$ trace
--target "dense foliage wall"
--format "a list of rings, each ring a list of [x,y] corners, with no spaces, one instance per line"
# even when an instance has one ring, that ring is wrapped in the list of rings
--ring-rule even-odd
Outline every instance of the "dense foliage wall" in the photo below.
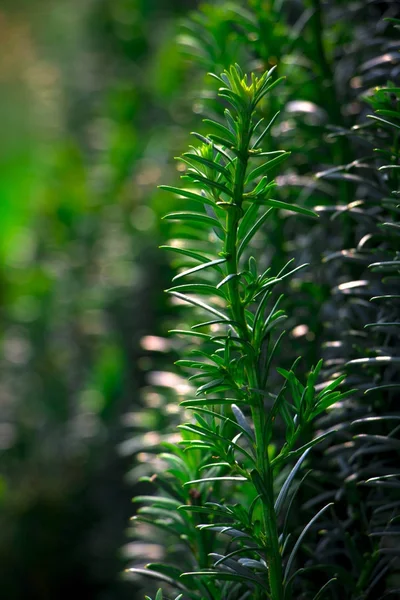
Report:
[[[318,212],[320,219],[313,223],[283,211],[265,221],[261,233],[253,239],[254,266],[230,276],[244,278],[250,291],[259,263],[277,274],[292,256],[296,266],[307,260],[309,266],[284,283],[287,337],[282,341],[276,362],[287,369],[300,354],[300,381],[314,374],[310,366],[323,356],[325,366],[314,392],[328,390],[337,376],[342,376],[346,399],[337,398],[331,410],[301,435],[303,441],[319,435],[323,440],[306,458],[310,472],[290,505],[299,507],[286,517],[279,543],[287,574],[296,553],[297,575],[284,580],[284,591],[274,588],[268,534],[264,549],[261,516],[254,517],[253,495],[237,481],[250,481],[262,497],[263,492],[253,479],[251,457],[234,460],[238,432],[246,437],[243,417],[251,418],[249,430],[258,436],[251,390],[240,396],[245,387],[234,390],[234,381],[242,382],[241,375],[234,376],[235,354],[225,362],[210,350],[211,342],[231,343],[213,321],[210,331],[195,322],[193,304],[212,314],[212,310],[183,295],[185,286],[172,288],[172,293],[193,307],[179,314],[178,331],[193,331],[194,357],[184,352],[185,344],[175,343],[183,376],[204,384],[196,391],[182,382],[175,401],[187,398],[184,405],[195,411],[193,419],[182,427],[183,437],[177,451],[171,444],[154,464],[160,491],[155,500],[139,496],[140,511],[137,519],[149,541],[154,533],[149,524],[172,534],[164,540],[165,560],[148,565],[147,576],[167,581],[186,597],[239,598],[249,597],[364,598],[395,596],[398,592],[396,537],[399,501],[395,471],[398,459],[396,391],[398,387],[397,233],[398,105],[399,75],[398,4],[391,2],[251,2],[244,7],[232,2],[202,6],[185,24],[181,42],[196,69],[218,73],[228,68],[221,81],[223,101],[217,100],[215,82],[204,80],[195,111],[224,125],[208,123],[200,132],[204,144],[214,142],[228,161],[213,156],[223,193],[222,203],[235,203],[236,186],[229,190],[229,174],[220,169],[233,165],[231,151],[240,158],[240,149],[233,142],[239,117],[223,119],[227,101],[241,88],[229,80],[229,65],[239,62],[245,71],[259,74],[276,65],[276,73],[288,78],[263,104],[259,112],[267,124],[281,108],[280,116],[263,136],[262,150],[266,152],[292,151],[283,174],[269,167],[278,184],[273,197]],[[211,177],[195,167],[196,159],[212,169],[205,147],[183,156],[184,190],[201,191],[207,205],[213,200]],[[185,274],[186,292],[209,296],[217,308],[225,305],[217,297],[223,282],[194,268]],[[175,214],[169,218],[181,221],[169,235],[193,240],[191,248],[209,249],[209,258],[225,257],[226,250],[216,251],[200,234],[189,231],[187,216]],[[282,408],[281,439],[268,446],[275,463],[277,448],[290,446],[290,427],[297,427],[299,417],[293,405],[294,425]],[[232,335],[243,342],[232,302],[232,289],[225,298]],[[276,502],[294,475],[276,468],[274,487]],[[278,371],[292,382],[292,396],[303,403],[304,389],[282,368]],[[216,407],[229,401],[247,404],[247,414],[239,416],[235,407],[218,412]],[[216,535],[199,542],[195,530],[226,533],[229,542]],[[281,399],[279,378],[261,391]],[[218,218],[225,233],[229,231],[217,207],[205,213]],[[243,505],[256,520],[253,528],[239,508]],[[261,180],[255,192],[246,189],[243,199],[263,193]],[[223,430],[229,450],[224,451],[216,440]],[[194,331],[204,336],[204,346],[199,353]],[[335,507],[316,525],[316,517],[328,509],[330,500]],[[266,414],[279,409],[265,399]],[[243,447],[259,451],[258,441]],[[262,572],[268,573],[268,583],[258,580]],[[240,360],[247,361],[245,349],[240,350]],[[263,546],[264,564],[256,552]],[[192,554],[183,550],[186,537]],[[265,360],[253,344],[258,360]],[[295,537],[288,541],[287,526]],[[175,506],[175,517],[166,515]],[[180,259],[176,266],[190,266]],[[229,428],[235,418],[237,430]]]

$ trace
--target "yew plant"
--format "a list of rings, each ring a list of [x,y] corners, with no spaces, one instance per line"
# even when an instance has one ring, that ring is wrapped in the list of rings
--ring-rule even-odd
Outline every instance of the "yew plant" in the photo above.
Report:
[[[159,528],[170,540],[165,563],[150,564],[136,572],[165,581],[169,594],[174,588],[182,599],[205,600],[235,600],[251,599],[293,600],[292,585],[303,571],[296,558],[299,548],[320,526],[320,516],[328,514],[330,504],[325,505],[295,535],[290,529],[290,519],[302,469],[312,448],[330,435],[329,431],[310,440],[310,421],[352,392],[341,392],[339,388],[344,376],[323,385],[316,385],[323,361],[310,369],[299,370],[299,358],[288,370],[277,366],[285,318],[279,284],[307,265],[294,266],[291,261],[275,274],[258,259],[253,242],[265,222],[275,213],[290,211],[299,217],[316,218],[309,209],[272,198],[276,184],[270,176],[289,154],[284,150],[265,152],[260,145],[278,115],[267,124],[257,117],[257,107],[280,81],[274,78],[273,69],[260,76],[246,76],[236,64],[216,78],[219,85],[219,97],[225,105],[225,123],[206,120],[211,132],[208,136],[194,134],[199,143],[179,159],[187,167],[182,177],[185,187],[160,186],[199,210],[183,210],[169,214],[164,218],[177,223],[183,239],[168,248],[183,258],[186,266],[175,276],[169,293],[191,309],[193,319],[201,318],[186,330],[176,330],[175,334],[188,340],[185,353],[176,364],[191,373],[189,380],[198,389],[181,404],[193,414],[191,420],[179,427],[183,437],[178,445],[167,444],[161,459],[167,468],[150,479],[160,487],[157,495],[134,499],[142,505],[135,520]],[[335,578],[330,578],[311,599],[326,598],[325,592]],[[161,600],[163,593],[160,589],[156,600]]]

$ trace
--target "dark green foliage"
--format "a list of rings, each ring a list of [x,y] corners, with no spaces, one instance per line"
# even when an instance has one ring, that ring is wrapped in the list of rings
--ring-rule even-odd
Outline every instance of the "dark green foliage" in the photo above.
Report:
[[[234,3],[204,6],[186,26],[183,41],[193,61],[210,70],[240,61],[259,74],[276,63],[278,75],[288,75],[288,82],[258,107],[268,129],[261,128],[253,141],[261,145],[260,161],[243,176],[242,199],[251,203],[243,213],[235,212],[237,175],[242,158],[239,112],[245,107],[229,77],[239,84],[230,67],[218,81],[225,102],[209,101],[214,92],[207,91],[195,111],[206,113],[205,130],[196,135],[204,145],[182,156],[189,189],[180,194],[202,211],[172,216],[186,224],[176,230],[183,238],[176,250],[184,258],[172,296],[193,306],[180,330],[186,337],[196,333],[194,358],[180,358],[178,366],[195,370],[190,381],[200,385],[196,397],[181,404],[194,412],[194,420],[180,428],[183,436],[180,469],[172,468],[161,479],[166,490],[180,480],[184,487],[173,488],[185,522],[193,556],[181,549],[182,537],[172,516],[158,513],[159,526],[173,529],[179,542],[168,547],[168,558],[186,572],[177,581],[174,569],[168,574],[186,598],[325,598],[362,600],[397,596],[399,585],[398,571],[399,459],[397,390],[398,386],[398,179],[398,45],[395,22],[381,21],[376,37],[373,30],[381,13],[393,18],[399,10],[395,3],[325,3],[315,2],[249,2],[245,9]],[[227,243],[232,222],[237,224],[236,257],[233,269]],[[321,354],[327,359],[308,374],[296,359],[298,352],[315,363]],[[262,437],[258,437],[257,397],[263,402]],[[292,212],[309,214],[314,207],[321,219],[301,219]],[[287,174],[271,180],[285,158]],[[201,325],[193,320],[199,309],[209,315]],[[249,381],[249,362],[257,362],[257,376]],[[280,337],[282,321],[292,335]],[[298,259],[296,268],[288,263],[292,253]],[[283,587],[277,583],[276,573],[282,573]],[[213,229],[206,241],[204,226]],[[279,104],[286,105],[277,120]],[[304,260],[312,266],[302,270]],[[165,188],[179,194],[179,188]]]
[[[399,294],[397,261],[399,247],[397,233],[398,207],[398,180],[396,175],[399,159],[398,146],[399,100],[398,89],[390,83],[390,65],[386,84],[359,98],[371,108],[363,112],[362,120],[352,129],[363,143],[363,156],[346,167],[335,170],[335,175],[354,174],[356,201],[344,211],[334,213],[335,219],[346,219],[355,224],[351,230],[353,247],[327,256],[326,264],[341,262],[341,280],[334,288],[330,310],[341,315],[341,331],[329,320],[330,373],[346,373],[346,383],[357,388],[358,393],[342,405],[338,414],[322,423],[323,427],[336,427],[340,431],[330,454],[318,465],[336,481],[335,497],[338,504],[338,513],[344,510],[347,516],[346,527],[348,534],[338,531],[325,551],[328,558],[338,543],[342,546],[342,563],[348,569],[356,598],[363,591],[368,598],[377,597],[394,582],[398,540],[397,522],[400,498],[398,484],[398,407],[396,401],[396,391],[399,387],[398,366],[398,308],[395,297]],[[332,176],[328,169],[326,177]]]

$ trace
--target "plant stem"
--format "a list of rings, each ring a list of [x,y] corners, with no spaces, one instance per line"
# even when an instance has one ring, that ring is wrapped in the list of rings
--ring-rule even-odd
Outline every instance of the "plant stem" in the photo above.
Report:
[[[262,396],[257,392],[249,391],[249,399],[254,427],[257,470],[267,492],[267,496],[263,502],[263,517],[266,542],[265,547],[269,578],[270,594],[271,600],[283,600],[283,585],[282,564],[273,495],[273,475],[268,454],[268,450],[265,444],[265,411]],[[241,141],[235,173],[233,202],[227,209],[225,251],[228,275],[238,275],[237,235],[239,222],[241,217],[245,177],[246,173],[249,153],[249,135],[244,135]],[[233,277],[228,283],[230,306],[233,319],[237,324],[239,336],[249,342],[251,337],[247,322],[243,304],[241,300],[239,284],[239,277]],[[252,352],[246,350],[245,363],[245,372],[247,377],[248,389],[253,390],[259,389],[259,380],[256,363],[256,349]],[[243,126],[243,131],[248,132],[250,128],[250,116]]]

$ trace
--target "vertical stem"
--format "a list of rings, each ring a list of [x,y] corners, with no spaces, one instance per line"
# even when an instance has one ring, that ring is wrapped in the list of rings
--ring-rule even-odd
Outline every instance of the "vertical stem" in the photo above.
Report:
[[[266,553],[268,568],[271,597],[272,600],[282,600],[283,596],[283,581],[282,562],[277,525],[276,515],[274,507],[273,484],[273,475],[268,454],[268,449],[265,444],[265,411],[263,401],[259,394],[255,394],[254,399],[255,403],[252,407],[252,416],[254,425],[256,457],[258,472],[262,479],[264,486],[267,491],[268,497],[263,503],[264,523],[264,528],[266,536]],[[249,373],[249,386],[258,389],[259,384],[256,369],[252,364]]]
[[[283,585],[282,564],[273,495],[273,476],[265,440],[265,411],[262,396],[257,392],[249,391],[249,404],[251,408],[254,427],[256,460],[258,474],[262,480],[268,496],[263,502],[263,513],[264,529],[266,540],[265,550],[268,567],[268,572],[271,600],[283,600]],[[225,251],[228,274],[238,274],[237,238],[238,226],[241,217],[245,177],[247,168],[249,143],[250,115],[243,125],[243,135],[238,155],[234,184],[234,195],[232,205],[227,208]],[[244,308],[240,297],[239,278],[234,276],[228,283],[230,306],[233,318],[237,325],[238,332],[241,337],[249,342],[251,337],[247,324]],[[253,390],[259,389],[259,379],[254,357],[255,353],[246,353],[245,360],[245,370],[247,378],[248,387]]]
[[[391,162],[396,165],[399,165],[399,161],[400,157],[399,150],[400,135],[397,133],[394,134],[393,146],[394,150],[393,153],[393,157]],[[390,181],[393,190],[397,190],[399,186],[399,180],[398,169],[390,169],[389,173],[391,174]]]

